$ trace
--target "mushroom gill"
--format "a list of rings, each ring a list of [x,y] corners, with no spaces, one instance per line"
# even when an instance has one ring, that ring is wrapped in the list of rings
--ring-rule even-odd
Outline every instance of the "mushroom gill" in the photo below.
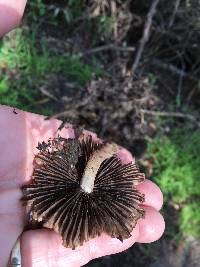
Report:
[[[133,186],[145,180],[144,174],[140,172],[137,166],[133,163],[123,164],[117,156],[118,146],[115,144],[105,143],[98,143],[94,141],[91,136],[87,137],[83,136],[75,139],[67,139],[60,137],[48,141],[47,143],[43,142],[38,145],[39,153],[35,156],[34,163],[34,170],[30,182],[22,186],[23,196],[22,200],[27,207],[30,215],[30,219],[29,224],[37,222],[48,228],[53,229],[62,236],[64,246],[74,249],[90,239],[105,233],[122,241],[130,237],[132,229],[134,228],[139,218],[144,217],[144,210],[139,206],[144,200],[144,196]]]

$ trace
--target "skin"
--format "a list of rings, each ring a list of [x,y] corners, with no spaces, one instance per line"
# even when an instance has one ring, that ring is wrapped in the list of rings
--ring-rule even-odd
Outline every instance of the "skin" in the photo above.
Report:
[[[23,14],[26,3],[26,1],[22,0],[0,0],[0,37],[11,30],[19,24]]]
[[[148,180],[137,186],[140,191],[145,194],[145,199],[144,208],[146,212],[145,219],[140,219],[132,233],[132,237],[126,240],[122,244],[118,239],[111,238],[104,234],[97,238],[91,240],[75,250],[64,248],[62,245],[61,237],[52,231],[46,229],[23,231],[27,219],[25,209],[21,204],[20,199],[22,195],[20,188],[21,185],[30,179],[33,168],[32,164],[34,156],[37,151],[36,147],[39,141],[45,140],[56,135],[57,129],[60,125],[60,122],[56,120],[50,120],[46,121],[43,116],[29,113],[17,110],[18,115],[13,113],[13,108],[4,106],[0,106],[0,145],[1,149],[0,162],[0,263],[0,267],[6,267],[11,250],[18,236],[23,232],[21,236],[21,245],[22,267],[77,267],[85,264],[92,259],[111,254],[120,252],[132,246],[135,242],[146,243],[153,242],[160,238],[164,231],[165,225],[164,220],[159,211],[163,203],[163,197],[161,191],[155,184]],[[0,36],[8,32],[21,22],[20,21],[23,14],[26,1],[22,0],[0,0]],[[125,163],[133,160],[132,156],[126,149],[120,150],[120,158]],[[69,125],[60,133],[64,138],[73,137],[73,131]]]

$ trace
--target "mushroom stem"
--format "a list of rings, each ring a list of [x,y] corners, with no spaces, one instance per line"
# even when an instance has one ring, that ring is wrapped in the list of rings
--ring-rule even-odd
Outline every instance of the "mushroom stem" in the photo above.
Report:
[[[106,159],[111,157],[115,154],[116,154],[119,149],[119,148],[116,144],[112,143],[108,143],[100,149],[94,152],[88,161],[83,174],[80,185],[83,190],[87,193],[91,193],[93,191],[95,178],[99,168],[102,162]]]

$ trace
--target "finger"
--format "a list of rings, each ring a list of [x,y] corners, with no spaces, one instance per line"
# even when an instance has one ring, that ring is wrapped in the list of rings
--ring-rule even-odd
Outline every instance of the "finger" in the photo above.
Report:
[[[143,204],[147,206],[150,206],[156,209],[156,210],[160,210],[163,204],[163,195],[160,189],[156,184],[151,181],[147,179],[146,180],[138,185],[136,185],[137,189],[142,193],[145,194],[145,201]],[[124,164],[128,163],[132,161],[135,162],[135,160],[132,155],[129,151],[123,148],[123,149],[120,150],[118,154]]]
[[[139,191],[144,194],[145,194],[145,201],[143,204],[143,205],[148,206],[150,206],[159,211],[161,208],[163,204],[163,195],[160,189],[156,184],[151,181],[147,179],[144,182],[136,186]]]
[[[0,36],[1,36],[9,31],[18,25],[23,15],[24,10],[26,2],[26,0],[4,0],[0,0]]]
[[[17,214],[0,214],[0,266],[2,267],[7,266],[8,261],[9,259],[9,255],[13,246],[19,235],[22,232],[23,228],[23,224],[19,217],[17,217]]]
[[[155,241],[159,239],[162,235],[164,231],[165,227],[165,223],[163,218],[161,214],[153,208],[151,207],[144,207],[145,211],[145,219],[140,219],[138,223],[139,227],[139,236],[137,240],[137,242],[144,243],[150,243]]]
[[[135,242],[138,237],[138,226],[132,231],[132,237],[124,241],[123,243],[116,238],[112,238],[104,234],[97,238],[89,241],[82,246],[77,248],[74,250],[62,246],[62,241],[60,236],[52,231],[48,230],[34,230],[28,231],[23,234],[21,242],[22,264],[25,267],[30,267],[28,266],[37,267],[72,267],[81,266],[85,264],[89,261],[95,258],[123,251],[129,247]]]
[[[117,239],[109,237],[104,234],[97,238],[91,240],[75,250],[63,247],[61,237],[52,231],[41,229],[43,230],[34,230],[28,231],[23,234],[21,242],[22,248],[22,262],[24,267],[32,266],[33,267],[38,267],[42,266],[46,267],[50,266],[63,267],[69,267],[82,266],[92,259],[106,255],[120,252],[128,248],[136,242],[146,243],[153,242],[160,238],[164,231],[165,225],[163,218],[155,209],[149,207],[145,207],[146,213],[145,219],[141,219],[132,233],[132,237],[123,241],[123,244]]]
[[[145,206],[149,206],[144,208],[146,212],[145,215],[145,219],[142,219],[138,222],[140,231],[138,242],[145,243],[147,243],[155,241],[161,237],[164,231],[165,227],[165,223],[163,218],[161,214],[156,211],[160,210],[163,204],[163,195],[160,189],[156,184],[151,181],[147,179],[143,182],[136,186],[139,191],[144,194],[145,194],[145,200],[143,204]],[[120,158],[122,159],[123,163],[127,163],[134,160],[131,154],[128,150],[124,149],[122,149],[119,154]]]
[[[121,148],[118,153],[119,158],[120,158],[123,163],[123,164],[127,164],[127,163],[131,162],[135,163],[135,159],[131,153],[126,149],[125,148]]]

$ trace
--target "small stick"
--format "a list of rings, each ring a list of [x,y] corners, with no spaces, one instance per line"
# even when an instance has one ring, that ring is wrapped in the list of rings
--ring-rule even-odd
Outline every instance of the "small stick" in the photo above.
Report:
[[[174,8],[170,21],[168,25],[168,30],[171,26],[172,28],[173,23],[174,25],[174,19],[175,21],[176,14],[178,10],[180,3],[181,0],[176,0],[174,7]]]
[[[59,100],[44,87],[46,86],[43,86],[39,88],[39,89],[42,94],[55,101],[57,101]]]
[[[140,109],[141,114],[146,114],[154,116],[167,117],[169,117],[184,118],[194,122],[199,128],[200,126],[200,122],[198,122],[197,117],[196,119],[193,115],[189,114],[185,114],[180,112],[174,112],[158,111],[153,111],[145,109]]]
[[[47,118],[49,119],[49,118],[53,119],[57,119],[61,117],[68,116],[73,116],[74,114],[74,112],[70,110],[67,110],[63,111]]]
[[[88,51],[83,52],[81,56],[84,57],[86,55],[100,52],[108,50],[113,50],[125,52],[131,52],[135,51],[135,47],[131,47],[131,46],[124,47],[118,46],[114,44],[108,44],[106,45],[105,45],[91,49],[87,50]]]
[[[153,59],[151,63],[152,63],[152,65],[158,66],[165,70],[168,70],[175,74],[179,76],[186,77],[187,77],[195,81],[199,80],[198,79],[190,74],[191,73],[187,73],[185,70],[181,69],[180,69],[176,66],[170,63],[166,63],[161,61],[161,60],[154,58],[156,59]]]
[[[145,45],[149,38],[150,29],[152,24],[152,20],[154,15],[156,11],[156,8],[159,2],[159,0],[154,0],[152,3],[152,4],[147,15],[147,19],[145,23],[144,28],[143,35],[140,41],[140,43],[135,59],[132,68],[132,70],[134,73],[138,65],[142,55],[144,48]]]

